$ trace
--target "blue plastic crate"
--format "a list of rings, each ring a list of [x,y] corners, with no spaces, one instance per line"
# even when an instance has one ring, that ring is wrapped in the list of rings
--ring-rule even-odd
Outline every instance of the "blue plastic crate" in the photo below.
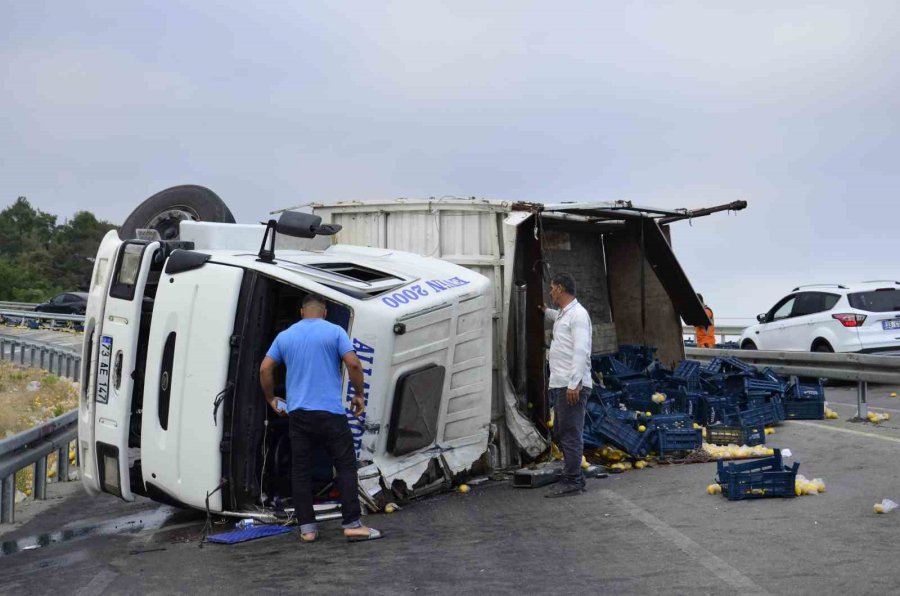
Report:
[[[765,434],[763,426],[738,426],[715,425],[706,427],[706,442],[718,445],[727,445],[731,444],[752,446],[765,444]]]
[[[770,415],[770,408],[763,407],[756,408],[727,413],[724,420],[726,424],[733,426],[765,426],[766,422]]]
[[[784,401],[781,397],[777,396],[772,396],[768,399],[768,403],[772,408],[776,421],[782,421],[786,419],[786,410],[784,405]]]
[[[748,363],[746,363],[737,358],[732,356],[733,357],[727,357],[722,359],[722,363],[721,370],[728,372],[736,372],[748,374],[755,374],[757,371],[756,367]]]
[[[806,399],[802,400],[785,400],[784,405],[786,419],[793,420],[822,420],[825,416],[825,404],[824,399],[820,400]]]
[[[698,414],[695,417],[696,421],[705,427],[716,423],[724,422],[726,414],[738,411],[728,397],[723,397],[704,395],[699,400]]]
[[[656,450],[661,455],[672,452],[691,451],[698,449],[702,446],[702,433],[699,429],[685,428],[670,428],[672,429],[659,428],[656,432]]]
[[[647,428],[666,429],[692,429],[693,419],[689,416],[685,414],[676,414],[658,415],[646,419],[646,424]]]
[[[591,444],[596,443],[597,439],[611,443],[634,457],[645,457],[649,451],[649,445],[650,433],[637,431],[628,424],[617,419],[610,412],[604,412],[602,416],[588,410],[588,415],[585,421],[585,436],[591,434]]]
[[[800,378],[788,388],[787,394],[787,398],[793,400],[824,400],[825,397],[823,383],[818,379]]]
[[[717,373],[721,371],[723,363],[722,358],[714,357],[701,368],[702,371],[710,373]]]
[[[653,416],[660,415],[667,415],[672,413],[675,403],[675,399],[669,398],[660,403],[653,402],[651,398],[628,397],[624,400],[627,408],[641,412],[650,412]]]
[[[755,498],[776,497],[792,498],[796,496],[795,485],[799,462],[795,462],[789,467],[783,465],[780,450],[775,450],[775,454],[769,457],[740,463],[717,461],[717,481],[722,487],[724,496],[731,500],[739,500]]]
[[[630,379],[620,380],[620,384],[624,393],[626,399],[648,399],[656,392],[656,388],[653,382],[645,377]]]

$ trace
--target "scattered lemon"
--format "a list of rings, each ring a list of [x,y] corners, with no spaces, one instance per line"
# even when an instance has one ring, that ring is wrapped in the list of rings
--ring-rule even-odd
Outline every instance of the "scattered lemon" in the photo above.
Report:
[[[702,428],[698,423],[694,422],[693,424],[693,428],[695,429],[699,429]]]
[[[711,495],[720,494],[721,494],[722,490],[722,489],[721,485],[720,485],[716,483],[708,485],[707,489],[707,493]]]
[[[464,494],[469,492],[470,491],[470,487],[466,484],[463,484],[459,485],[458,490],[459,492]]]
[[[764,433],[765,431],[765,435],[770,435],[775,434],[775,429],[772,427],[766,427]]]
[[[645,416],[648,417],[652,417],[652,413],[650,411],[646,411],[648,412],[645,412]]]
[[[392,503],[388,503],[384,508],[384,512],[388,514],[394,513],[396,510],[396,505]]]
[[[874,505],[874,512],[879,514],[883,514],[884,512],[884,508],[882,504],[879,503]]]
[[[587,469],[590,465],[586,459],[586,457],[584,456],[582,456],[581,464],[581,468],[583,469]]]
[[[640,432],[644,432],[646,431],[646,427],[643,425],[639,425],[637,430]]]
[[[890,395],[890,397],[894,397],[894,398],[898,397],[898,393],[896,392],[891,392]]]
[[[553,428],[554,424],[554,422],[552,419],[547,422],[547,427],[549,428]]]
[[[634,468],[638,469],[642,469],[646,467],[648,462],[641,460],[634,463]]]

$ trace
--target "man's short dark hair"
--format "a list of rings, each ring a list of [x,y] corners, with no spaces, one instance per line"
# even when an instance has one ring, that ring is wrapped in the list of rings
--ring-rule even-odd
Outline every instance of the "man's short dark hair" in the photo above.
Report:
[[[303,298],[302,303],[302,307],[305,308],[313,304],[319,305],[323,309],[327,307],[325,299],[321,295],[313,293],[309,293]]]
[[[565,273],[557,273],[551,279],[551,283],[558,286],[562,287],[566,293],[575,296],[576,292],[576,287],[574,279],[569,275]]]

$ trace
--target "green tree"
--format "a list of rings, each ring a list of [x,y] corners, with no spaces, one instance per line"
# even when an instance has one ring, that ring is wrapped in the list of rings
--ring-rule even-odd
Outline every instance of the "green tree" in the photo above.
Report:
[[[0,212],[0,255],[15,258],[24,253],[46,250],[54,234],[56,225],[56,216],[41,211],[33,208],[26,197],[19,197],[14,204]]]
[[[97,220],[92,213],[79,210],[71,220],[56,228],[49,252],[51,257],[49,267],[55,283],[71,290],[77,289],[88,290],[93,261],[103,237],[108,231],[117,228],[112,223]]]
[[[33,208],[25,197],[19,197],[15,203],[0,212],[0,300],[35,302],[43,301],[62,291],[86,290],[89,285],[94,256],[105,233],[116,226],[104,221],[99,221],[91,212],[79,211],[69,222],[56,226],[57,217]]]

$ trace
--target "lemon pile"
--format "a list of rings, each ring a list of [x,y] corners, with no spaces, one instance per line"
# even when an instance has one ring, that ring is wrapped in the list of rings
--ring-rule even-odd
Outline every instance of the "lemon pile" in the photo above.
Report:
[[[702,450],[712,459],[735,459],[770,456],[774,455],[774,450],[763,445],[750,446],[744,445],[740,446],[733,444],[723,446],[706,443],[703,443]]]
[[[872,412],[870,411],[867,416],[867,420],[872,423],[876,424],[885,421],[890,420],[890,413],[887,412],[881,413]]]
[[[837,419],[838,415],[836,411],[832,410],[826,406],[825,411],[825,418],[828,419]]]
[[[814,495],[825,492],[825,484],[823,480],[818,478],[817,479],[809,480],[801,474],[798,474],[795,481],[795,492],[796,496],[810,495]]]

